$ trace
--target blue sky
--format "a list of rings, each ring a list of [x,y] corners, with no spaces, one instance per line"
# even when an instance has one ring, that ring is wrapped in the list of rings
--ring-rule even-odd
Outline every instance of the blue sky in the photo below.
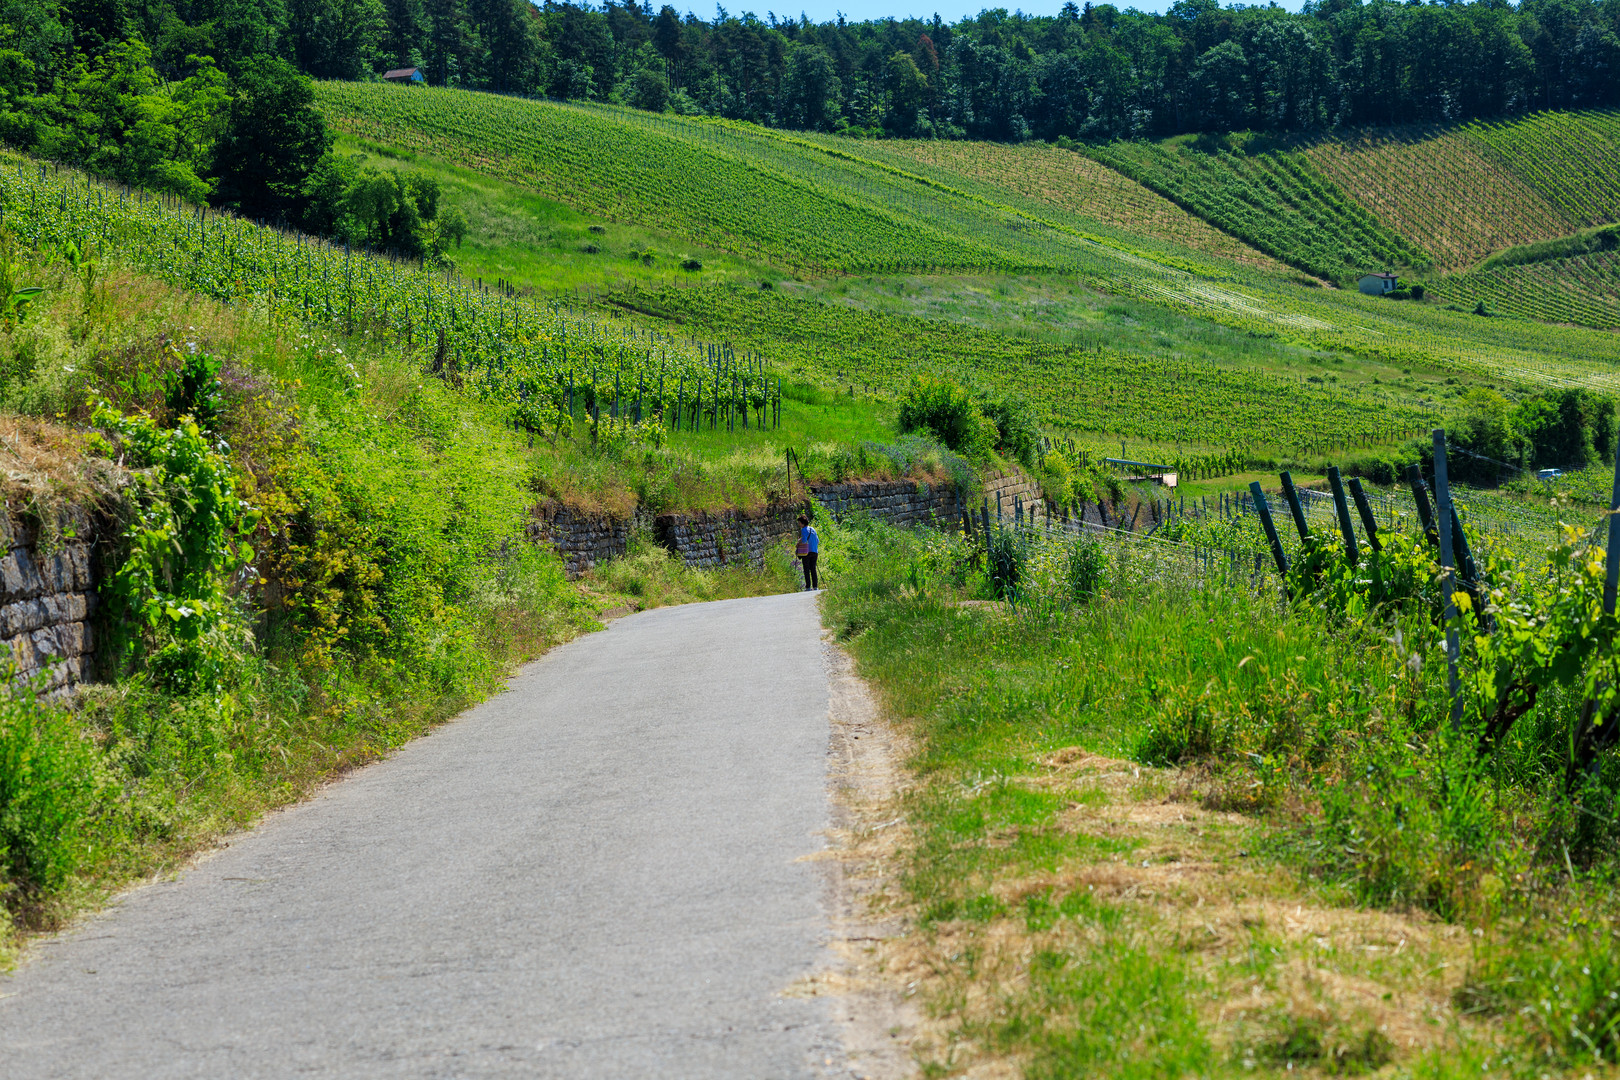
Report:
[[[779,20],[797,19],[801,10],[813,22],[832,21],[841,10],[847,20],[853,21],[913,15],[930,20],[936,11],[945,22],[954,22],[963,17],[976,15],[986,7],[1000,6],[980,0],[940,0],[931,3],[924,0],[752,0],[742,4],[735,0],[725,5],[732,15],[752,11],[763,20],[771,10]],[[1009,10],[1021,9],[1030,15],[1056,15],[1064,0],[1050,0],[1046,2],[1006,5]],[[1140,0],[1136,2],[1114,0],[1120,8],[1135,7],[1142,11],[1161,12],[1174,0]],[[688,7],[705,20],[713,18],[713,10],[689,3],[686,7],[676,6],[683,11]],[[1302,0],[1289,0],[1281,5],[1293,11],[1298,11]]]

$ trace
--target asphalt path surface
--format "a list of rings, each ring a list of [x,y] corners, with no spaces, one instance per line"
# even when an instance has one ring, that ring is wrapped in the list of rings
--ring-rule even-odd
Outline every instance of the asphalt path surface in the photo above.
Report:
[[[141,887],[60,937],[35,945],[34,958],[0,982],[0,1077],[727,1077],[750,1078],[844,1076],[837,1032],[822,1001],[781,992],[828,960],[824,884],[813,860],[827,823],[828,687],[812,593],[667,608],[633,616],[555,650],[522,671],[505,692],[391,756],[268,820],[171,881]]]

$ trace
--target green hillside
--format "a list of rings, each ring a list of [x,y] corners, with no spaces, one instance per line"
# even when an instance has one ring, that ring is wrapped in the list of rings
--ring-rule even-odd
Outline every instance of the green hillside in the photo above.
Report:
[[[1396,303],[1306,281],[1291,266],[1348,283],[1372,260],[1409,266],[1429,256],[1342,192],[1306,152],[1241,138],[1220,146],[1189,141],[1073,149],[842,139],[599,106],[560,105],[458,91],[331,83],[318,85],[319,105],[346,136],[413,156],[413,165],[533,193],[626,235],[659,236],[668,251],[703,244],[705,270],[677,273],[666,256],[652,271],[623,276],[604,302],[646,320],[654,334],[731,341],[802,377],[898,393],[913,372],[946,369],[1030,395],[1048,423],[1075,430],[1295,449],[1378,442],[1433,421],[1472,386],[1582,386],[1608,391],[1619,384],[1620,344],[1611,334],[1471,314],[1479,297],[1494,314],[1553,314],[1559,285],[1576,270],[1537,271],[1554,285],[1519,289],[1520,307],[1504,302],[1511,284],[1433,280],[1433,301]],[[1564,301],[1557,322],[1605,324],[1601,300]],[[749,267],[794,289],[794,302],[755,295]],[[529,254],[530,262],[556,268],[577,257],[549,242]],[[489,264],[473,234],[462,265],[481,276]],[[504,280],[555,288],[557,278],[526,278],[516,262]],[[1505,175],[1498,160],[1471,141],[1473,159]],[[1130,177],[1132,170],[1169,192],[1186,177],[1175,200]],[[749,283],[749,290],[703,287],[714,280]],[[743,260],[716,273],[718,251]],[[1455,134],[1439,142],[1457,157]],[[1536,235],[1529,224],[1502,235]]]

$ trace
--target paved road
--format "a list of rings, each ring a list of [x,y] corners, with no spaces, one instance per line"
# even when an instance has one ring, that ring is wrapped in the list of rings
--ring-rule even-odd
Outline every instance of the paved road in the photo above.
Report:
[[[172,882],[146,887],[39,951],[40,958],[0,982],[0,1077],[103,1077],[811,1077],[840,1074],[838,1039],[821,1002],[778,993],[826,959],[821,877],[802,857],[819,849],[826,820],[827,686],[813,596],[801,594],[664,609],[631,617],[559,649],[524,670],[505,693],[413,745],[279,815]]]

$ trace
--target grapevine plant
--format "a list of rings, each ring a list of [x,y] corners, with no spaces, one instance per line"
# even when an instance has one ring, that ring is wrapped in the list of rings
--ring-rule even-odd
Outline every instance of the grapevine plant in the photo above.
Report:
[[[256,512],[238,497],[225,446],[211,443],[193,415],[183,415],[173,428],[163,428],[146,414],[125,415],[103,402],[96,408],[92,422],[111,437],[111,447],[133,476],[126,500],[128,518],[119,536],[126,550],[102,590],[110,605],[114,663],[130,671],[143,659],[153,679],[178,692],[218,692],[228,662],[245,639],[246,629],[238,617],[230,586],[236,574],[250,566],[255,552],[242,539],[256,522]]]
[[[1335,538],[1318,534],[1306,540],[1290,568],[1287,588],[1296,601],[1321,609],[1333,621],[1350,627],[1384,625],[1415,615],[1434,629],[1457,629],[1460,643],[1461,728],[1472,733],[1482,757],[1501,747],[1514,725],[1544,701],[1570,697],[1585,702],[1572,724],[1536,726],[1558,742],[1547,750],[1561,762],[1569,788],[1577,788],[1597,772],[1600,754],[1620,741],[1620,619],[1603,607],[1606,567],[1601,549],[1578,528],[1566,526],[1559,542],[1533,560],[1517,560],[1501,549],[1486,552],[1476,580],[1457,580],[1450,617],[1442,608],[1445,590],[1432,535],[1389,533],[1378,551],[1363,550],[1353,564]]]

